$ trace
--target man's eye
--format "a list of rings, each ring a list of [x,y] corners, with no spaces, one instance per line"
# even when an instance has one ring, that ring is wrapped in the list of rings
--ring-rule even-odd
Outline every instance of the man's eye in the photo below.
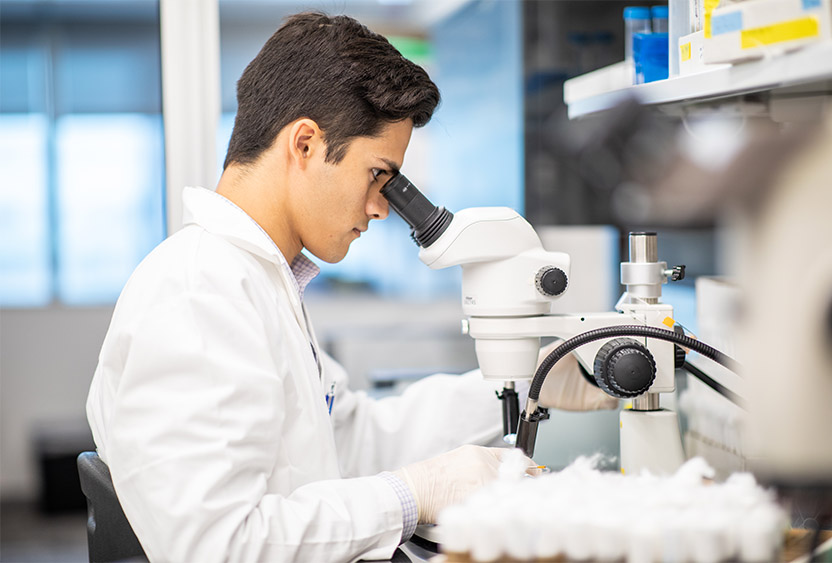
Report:
[[[378,179],[378,178],[383,172],[383,170],[375,168],[374,168],[370,170],[374,181]]]

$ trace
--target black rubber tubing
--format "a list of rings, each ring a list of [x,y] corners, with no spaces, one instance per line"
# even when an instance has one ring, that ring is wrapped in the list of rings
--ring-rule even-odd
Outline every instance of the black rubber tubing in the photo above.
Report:
[[[709,387],[741,408],[746,409],[745,402],[743,398],[715,380],[685,360],[684,368],[689,374],[701,381]]]
[[[653,338],[674,343],[697,352],[706,357],[733,371],[737,371],[737,362],[727,355],[700,341],[676,332],[655,327],[640,325],[623,325],[600,328],[582,333],[565,341],[549,354],[541,363],[536,371],[530,387],[528,398],[538,402],[544,380],[555,363],[580,346],[598,340],[623,336],[632,336]]]

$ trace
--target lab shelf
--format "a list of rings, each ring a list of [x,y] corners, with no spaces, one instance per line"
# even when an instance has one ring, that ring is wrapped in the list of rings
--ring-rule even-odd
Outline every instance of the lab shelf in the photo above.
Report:
[[[568,108],[568,117],[572,119],[609,109],[625,98],[634,96],[643,104],[653,105],[697,103],[730,96],[808,84],[832,79],[832,43],[818,43],[778,56],[728,65],[719,65],[702,72],[639,85],[620,86],[623,69],[623,62],[566,81],[564,88],[564,100]]]

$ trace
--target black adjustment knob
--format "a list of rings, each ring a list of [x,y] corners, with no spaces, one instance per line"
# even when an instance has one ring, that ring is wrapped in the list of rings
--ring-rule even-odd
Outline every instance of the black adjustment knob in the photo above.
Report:
[[[686,265],[678,265],[673,268],[670,277],[672,281],[679,281],[685,279],[685,273]]]
[[[620,398],[629,398],[638,396],[646,392],[655,380],[656,370],[655,362],[648,349],[634,340],[627,338],[618,338],[607,342],[596,355],[594,365],[594,375],[599,387],[612,396]]]
[[[564,271],[559,268],[552,266],[545,266],[538,271],[535,280],[537,289],[542,295],[553,296],[559,295],[566,290],[568,283],[568,279]]]

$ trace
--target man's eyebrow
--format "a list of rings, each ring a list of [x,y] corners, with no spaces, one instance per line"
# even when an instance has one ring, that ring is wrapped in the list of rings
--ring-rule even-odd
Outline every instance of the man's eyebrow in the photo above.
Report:
[[[394,162],[385,158],[380,158],[380,160],[384,162],[387,166],[389,168],[388,172],[389,172],[393,175],[397,174],[399,171],[399,166]]]

